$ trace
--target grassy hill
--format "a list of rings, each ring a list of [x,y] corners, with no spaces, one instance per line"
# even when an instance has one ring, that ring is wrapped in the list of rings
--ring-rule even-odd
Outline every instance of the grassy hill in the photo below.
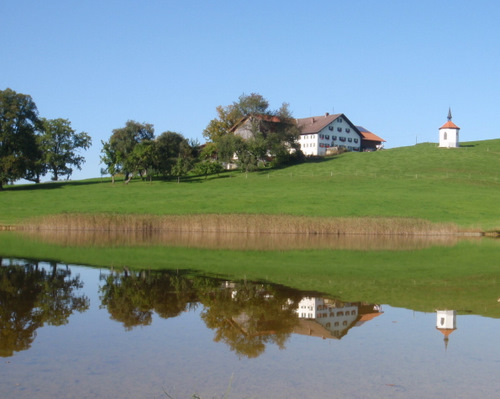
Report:
[[[119,181],[113,185],[108,178],[34,185],[10,186],[0,194],[1,213],[0,224],[17,224],[35,216],[79,212],[83,213],[180,214],[231,213],[274,214],[337,217],[405,217],[420,218],[436,222],[451,222],[465,228],[476,228],[491,230],[500,228],[500,139],[465,143],[459,149],[441,149],[430,143],[369,153],[346,153],[339,156],[309,161],[302,165],[247,174],[235,171],[208,178],[190,177],[179,184],[175,181],[159,181],[147,182],[136,180],[127,185]]]

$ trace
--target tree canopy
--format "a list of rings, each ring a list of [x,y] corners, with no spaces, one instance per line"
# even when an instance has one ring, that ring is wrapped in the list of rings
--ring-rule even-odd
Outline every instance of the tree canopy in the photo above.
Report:
[[[0,91],[0,189],[2,189],[4,184],[23,178],[30,177],[36,174],[36,170],[40,163],[41,153],[37,141],[37,135],[42,129],[42,125],[38,115],[38,110],[31,96],[18,93],[8,88],[8,89]]]
[[[143,178],[147,176],[160,175],[164,177],[175,176],[179,179],[190,171],[196,162],[198,143],[189,141],[180,133],[169,131],[164,132],[155,139],[153,125],[151,124],[128,121],[125,127],[113,130],[111,137],[107,142],[103,142],[101,161],[105,166],[101,172],[111,174],[113,181],[116,174],[123,173],[127,182],[137,173]]]
[[[147,164],[152,164],[151,159],[144,159],[144,157],[149,156],[150,152],[146,148],[154,139],[154,128],[152,124],[138,122],[129,120],[123,128],[114,129],[108,142],[102,142],[103,146],[102,152],[101,161],[105,166],[102,171],[113,176],[117,173],[123,172],[127,180],[137,171],[142,169]],[[139,144],[141,145],[136,149]]]
[[[290,162],[293,158],[300,159],[301,155],[300,147],[297,141],[300,131],[289,109],[289,105],[285,103],[276,111],[269,109],[269,102],[259,94],[253,93],[249,95],[242,94],[237,101],[225,107],[219,105],[216,109],[218,116],[209,123],[203,133],[205,138],[215,143],[219,157],[222,161],[229,162],[235,159],[241,168],[246,171],[257,169],[260,164],[270,160],[276,165]]]
[[[73,166],[80,170],[86,158],[76,152],[80,149],[88,149],[91,145],[91,137],[85,132],[76,133],[71,127],[71,122],[66,119],[48,119],[42,118],[43,128],[43,133],[39,140],[43,155],[43,164],[46,170],[52,173],[52,180],[57,181],[60,176],[67,176],[68,179],[73,172]]]
[[[0,90],[0,190],[4,184],[21,179],[25,179],[39,183],[41,178],[49,171],[52,175],[52,180],[57,180],[61,176],[70,177],[73,172],[73,167],[80,169],[85,161],[84,157],[77,152],[81,149],[88,149],[91,144],[91,137],[86,132],[76,133],[71,127],[71,122],[66,119],[51,119],[39,118],[37,107],[31,96],[18,93],[10,89]]]

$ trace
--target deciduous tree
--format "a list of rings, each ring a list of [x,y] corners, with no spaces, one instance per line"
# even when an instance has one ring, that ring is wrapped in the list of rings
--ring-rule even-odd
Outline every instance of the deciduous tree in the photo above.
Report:
[[[301,153],[298,141],[300,131],[289,109],[289,105],[285,102],[280,109],[275,111],[269,109],[269,103],[260,94],[252,93],[253,94],[240,96],[237,102],[225,107],[217,107],[218,117],[212,120],[204,131],[204,136],[215,143],[221,161],[230,162],[236,153],[238,163],[243,170],[247,171],[256,169],[269,158],[276,165],[287,163],[295,159],[301,159]],[[239,124],[244,124],[250,134],[243,139],[233,134]]]
[[[155,141],[156,170],[163,176],[172,176],[172,169],[177,162],[178,157],[181,153],[185,153],[189,146],[189,142],[182,134],[171,131],[167,131],[160,134]]]
[[[37,134],[42,128],[41,122],[38,116],[38,111],[35,103],[29,95],[17,93],[10,89],[0,91],[0,191],[5,183],[23,178],[36,178],[37,172],[38,165],[37,164],[41,157],[41,153],[37,144]]]
[[[145,123],[141,123],[134,121],[128,120],[124,128],[114,129],[108,142],[103,143],[102,155],[101,160],[107,167],[102,170],[112,173],[124,172],[127,182],[136,170],[137,165],[136,157],[132,155],[135,147],[140,143],[154,140],[154,128],[152,124]]]
[[[203,134],[206,139],[212,142],[216,142],[222,137],[228,134],[233,126],[246,116],[253,115],[261,115],[270,113],[268,109],[269,105],[267,101],[260,94],[252,93],[250,95],[242,94],[237,101],[225,107],[219,105],[216,109],[217,113],[217,118],[211,120]]]
[[[91,137],[85,132],[76,133],[69,120],[60,118],[58,119],[48,119],[42,118],[43,128],[43,133],[40,139],[40,145],[43,155],[43,163],[46,170],[52,173],[52,180],[57,181],[61,175],[69,178],[73,172],[73,166],[80,170],[86,159],[77,152],[82,149],[88,149],[91,145]]]

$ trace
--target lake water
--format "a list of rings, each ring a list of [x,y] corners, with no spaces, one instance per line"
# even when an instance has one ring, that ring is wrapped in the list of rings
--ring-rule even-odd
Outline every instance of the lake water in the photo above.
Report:
[[[0,279],[0,398],[175,398],[259,398],[500,398],[500,381],[497,376],[500,364],[500,320],[443,309],[428,313],[363,302],[348,303],[313,292],[301,292],[287,287],[246,281],[237,282],[165,272],[119,273],[80,266],[3,258]]]

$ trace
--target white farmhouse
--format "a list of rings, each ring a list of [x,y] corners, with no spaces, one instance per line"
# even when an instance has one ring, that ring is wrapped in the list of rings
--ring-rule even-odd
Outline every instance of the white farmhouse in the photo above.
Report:
[[[326,155],[328,148],[341,146],[352,151],[361,151],[361,135],[359,131],[348,119],[344,114],[332,114],[326,113],[325,115],[306,118],[297,119],[297,124],[301,130],[301,134],[299,140],[302,152],[307,156],[321,156]]]
[[[439,147],[450,148],[455,148],[459,147],[459,132],[460,128],[452,122],[451,107],[448,113],[447,121],[444,125],[439,128]]]
[[[307,156],[322,156],[326,155],[334,148],[342,147],[350,151],[359,151],[380,149],[384,140],[360,126],[356,126],[343,114],[332,114],[326,113],[325,115],[306,118],[296,119],[297,123],[301,131],[299,142],[302,152]]]

